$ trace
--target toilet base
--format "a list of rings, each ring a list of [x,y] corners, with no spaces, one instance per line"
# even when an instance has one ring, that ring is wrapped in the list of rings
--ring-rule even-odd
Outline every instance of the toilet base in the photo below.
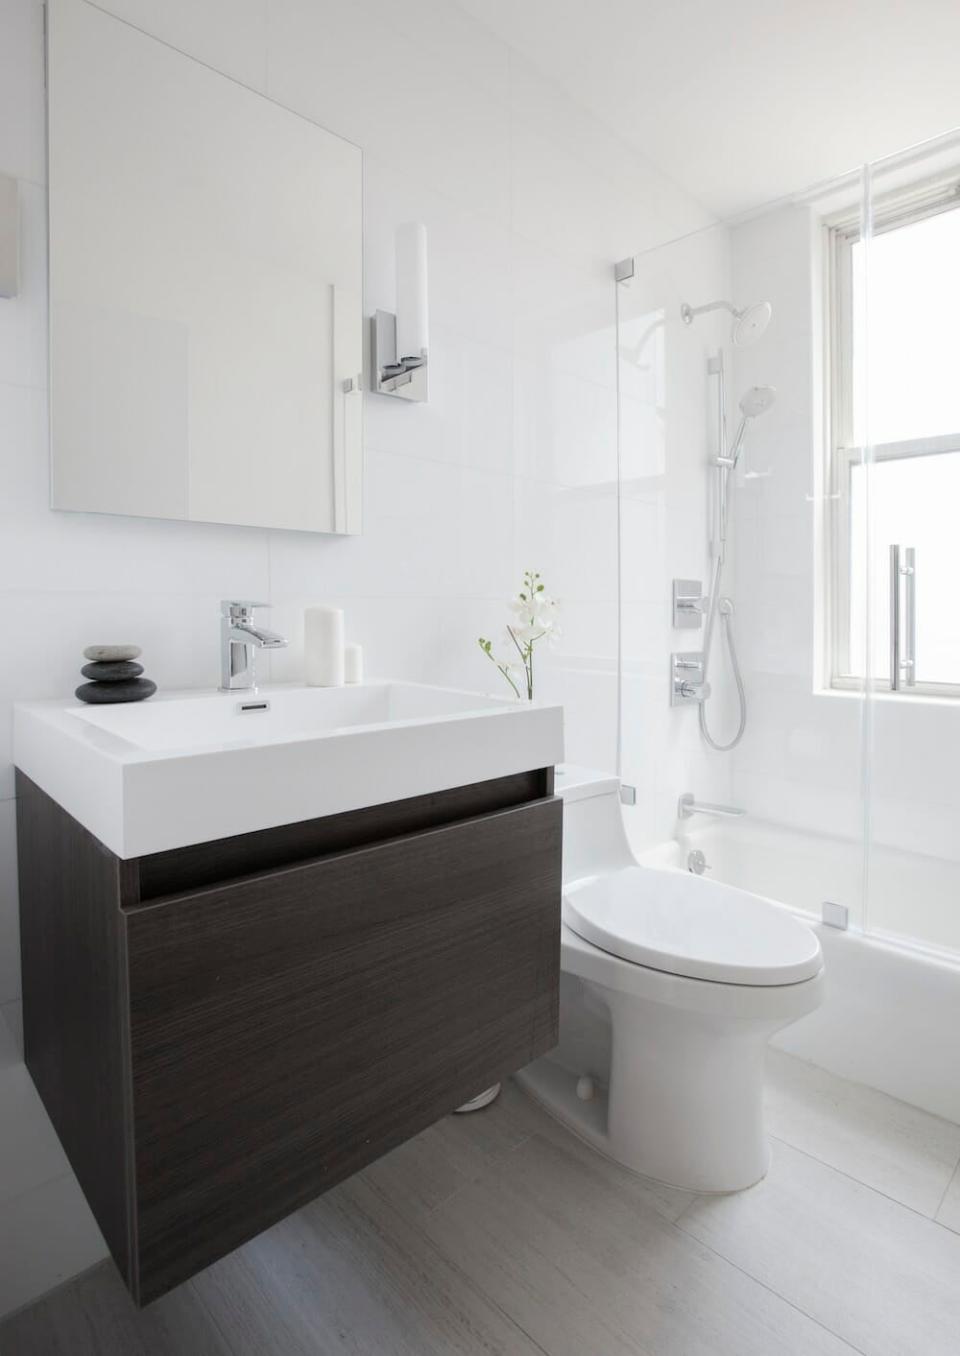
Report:
[[[595,1099],[585,1104],[577,1094],[577,1086],[583,1076],[564,1068],[547,1056],[535,1061],[512,1076],[519,1087],[564,1128],[599,1154],[634,1174],[658,1185],[677,1190],[695,1191],[704,1195],[725,1195],[754,1185],[766,1176],[770,1160],[769,1142],[764,1138],[759,1174],[752,1180],[735,1187],[693,1187],[686,1176],[681,1180],[658,1176],[624,1157],[616,1151],[607,1132],[609,1098],[607,1089],[597,1085]]]
[[[771,1018],[767,1022],[671,1007],[633,995],[611,992],[605,995],[611,1011],[612,1042],[607,1134],[614,1157],[640,1173],[697,1192],[732,1192],[752,1186],[767,1174],[769,1151],[763,1123],[764,1059],[769,1038],[787,1022]]]
[[[775,1033],[819,1005],[823,977],[778,989],[753,989],[692,981],[631,967],[613,957],[593,952],[599,966],[631,987],[614,988],[580,972],[580,984],[568,984],[561,989],[561,1051],[566,1030],[577,1029],[579,1011],[607,1013],[604,1044],[591,1052],[598,1066],[573,1071],[546,1057],[521,1070],[516,1079],[553,1115],[593,1147],[639,1175],[673,1187],[706,1194],[735,1192],[754,1185],[766,1175],[770,1156],[763,1118],[764,1065],[767,1045]],[[572,1045],[566,1049],[567,1064],[580,1062]],[[603,1067],[609,1067],[608,1092],[602,1092]]]

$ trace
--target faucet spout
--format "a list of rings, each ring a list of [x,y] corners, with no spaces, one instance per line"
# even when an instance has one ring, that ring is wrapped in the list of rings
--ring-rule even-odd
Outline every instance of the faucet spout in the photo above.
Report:
[[[231,625],[230,632],[231,643],[251,645],[256,648],[268,649],[283,648],[288,645],[288,640],[277,633],[264,628],[241,624]]]
[[[678,800],[678,816],[681,820],[686,819],[698,814],[715,817],[743,817],[747,812],[741,808],[709,803],[701,803],[696,801],[692,793],[685,793]]]

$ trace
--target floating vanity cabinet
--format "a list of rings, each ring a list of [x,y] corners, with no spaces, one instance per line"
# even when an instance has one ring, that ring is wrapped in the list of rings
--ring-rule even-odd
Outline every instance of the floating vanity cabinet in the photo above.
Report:
[[[125,860],[113,854],[24,774],[17,774],[26,1062],[112,1253],[136,1301],[147,1303],[556,1044],[560,911],[561,804],[553,795],[553,769],[541,769],[402,801]]]

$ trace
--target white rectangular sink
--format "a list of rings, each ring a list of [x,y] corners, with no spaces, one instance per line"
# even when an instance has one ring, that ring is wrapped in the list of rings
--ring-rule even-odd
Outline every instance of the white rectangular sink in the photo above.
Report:
[[[264,687],[255,692],[193,692],[163,694],[140,704],[89,707],[73,699],[17,704],[14,715],[14,763],[30,778],[121,859],[403,799],[556,764],[563,758],[562,706],[523,703],[444,688],[385,681],[340,688]]]

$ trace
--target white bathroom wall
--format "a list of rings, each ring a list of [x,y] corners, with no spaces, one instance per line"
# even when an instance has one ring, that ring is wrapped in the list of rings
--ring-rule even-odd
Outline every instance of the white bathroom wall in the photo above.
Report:
[[[147,673],[165,688],[216,684],[218,602],[223,596],[267,597],[274,605],[272,624],[291,637],[291,648],[271,658],[274,679],[299,677],[302,659],[299,619],[304,603],[325,599],[344,604],[350,637],[364,643],[370,673],[490,688],[500,680],[476,647],[477,634],[499,636],[522,568],[535,567],[564,602],[564,640],[544,668],[544,695],[560,695],[568,706],[568,754],[581,761],[613,766],[616,566],[613,260],[704,226],[710,217],[452,2],[412,0],[401,8],[370,0],[113,0],[100,6],[361,145],[365,156],[365,312],[393,305],[393,228],[409,218],[425,220],[431,241],[431,401],[421,407],[369,394],[365,397],[366,468],[364,534],[352,539],[49,511],[45,401],[45,199],[42,7],[37,0],[0,0],[0,169],[22,182],[22,296],[0,303],[0,578],[6,644],[0,657],[0,1005],[15,1024],[19,986],[10,722],[13,701],[70,693],[85,643],[123,639],[142,644]],[[702,515],[700,489],[673,478],[658,491],[659,569],[667,570],[669,541]],[[638,732],[631,774],[648,809],[671,746],[649,760],[641,742],[667,716],[665,676]],[[638,575],[651,539],[651,509],[640,501],[627,514]],[[637,636],[662,625],[663,580],[650,586],[655,614],[636,613]]]

